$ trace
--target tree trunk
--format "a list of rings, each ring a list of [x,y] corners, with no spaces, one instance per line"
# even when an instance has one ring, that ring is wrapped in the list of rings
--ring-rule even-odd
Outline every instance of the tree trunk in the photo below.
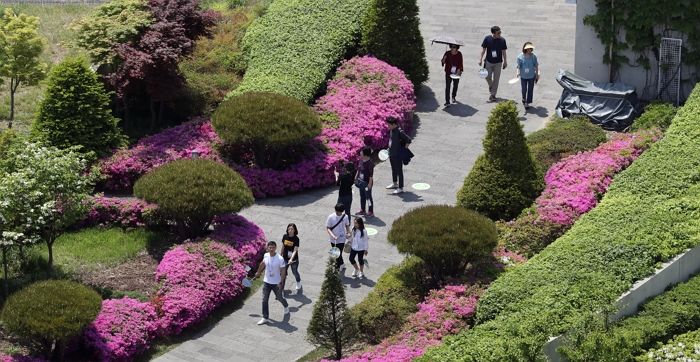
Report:
[[[54,346],[52,353],[51,360],[53,362],[63,362],[64,358],[64,342],[60,340],[56,340]]]
[[[54,240],[48,241],[50,240],[47,240],[48,256],[48,266],[49,272],[53,273],[52,272],[53,260],[53,256],[52,245],[53,247]]]
[[[2,252],[3,274],[3,299],[6,300],[8,296],[8,271],[7,250],[7,246],[3,246],[2,248]]]
[[[155,129],[155,124],[157,115],[156,114],[155,103],[151,98],[149,102],[150,108],[150,113],[151,117],[150,124],[150,131],[156,130]]]
[[[165,102],[161,100],[159,103],[159,108],[158,115],[157,124],[162,127],[163,123],[163,116],[165,108]]]
[[[11,129],[13,124],[15,109],[15,93],[19,85],[19,81],[17,80],[13,77],[11,77],[10,82],[11,80],[10,87],[10,115],[8,124],[8,128]]]
[[[123,121],[124,127],[124,132],[128,135],[131,128],[131,122],[130,111],[127,99],[125,95],[122,99],[124,110],[124,123]]]

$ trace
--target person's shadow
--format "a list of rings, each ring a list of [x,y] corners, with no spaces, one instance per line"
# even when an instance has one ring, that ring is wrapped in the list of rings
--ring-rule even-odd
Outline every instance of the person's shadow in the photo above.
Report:
[[[453,116],[462,117],[468,117],[472,116],[478,112],[479,110],[466,104],[460,103],[462,102],[458,102],[444,108],[445,112]]]
[[[289,321],[291,317],[292,308],[290,307],[290,314],[285,314],[282,320],[277,320],[270,318],[266,326],[274,327],[282,330],[287,333],[292,333],[298,330],[298,327],[290,324]],[[249,316],[257,318],[263,317],[259,314],[249,314]]]
[[[376,285],[376,282],[366,277],[362,278],[348,278],[349,280],[347,283],[350,288],[355,289],[362,287],[362,286],[373,287]]]
[[[422,202],[423,200],[422,196],[414,193],[410,191],[405,191],[397,195],[405,202]]]
[[[303,307],[304,306],[312,303],[312,300],[303,294],[303,288],[294,293],[289,294],[287,297],[288,301],[290,299],[300,303],[300,304],[294,307],[290,306],[290,310],[293,311],[297,311]]]

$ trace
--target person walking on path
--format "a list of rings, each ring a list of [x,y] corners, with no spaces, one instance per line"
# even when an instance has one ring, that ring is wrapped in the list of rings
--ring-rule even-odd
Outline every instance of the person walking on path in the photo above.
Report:
[[[365,263],[364,258],[368,253],[368,236],[364,226],[364,222],[362,218],[355,218],[354,225],[352,232],[352,241],[349,259],[354,268],[353,277],[364,278],[364,267]],[[356,255],[359,260],[359,269],[355,259]]]
[[[445,77],[446,81],[445,96],[445,106],[450,106],[450,89],[452,84],[451,99],[451,103],[456,103],[456,96],[460,77],[463,71],[463,60],[462,53],[458,50],[460,45],[450,44],[450,50],[445,53],[441,59],[441,63],[444,68],[446,76]],[[457,78],[453,78],[453,76],[457,76]]]
[[[394,118],[390,118],[387,120],[389,127],[389,157],[392,173],[392,184],[388,185],[385,189],[394,189],[393,194],[399,194],[403,192],[404,183],[403,166],[403,161],[401,157],[401,150],[408,147],[411,142],[411,138],[398,126],[398,121]]]
[[[344,213],[345,206],[339,203],[335,205],[335,212],[328,216],[326,224],[326,230],[330,238],[329,240],[332,247],[336,247],[340,250],[340,254],[336,259],[336,268],[340,271],[344,270],[345,267],[342,255],[347,236],[350,234],[350,216]]]
[[[486,36],[483,41],[481,46],[482,48],[479,60],[480,67],[484,62],[484,67],[488,72],[486,79],[489,89],[490,95],[488,100],[492,102],[497,100],[496,96],[500,78],[501,69],[506,69],[507,65],[507,59],[506,54],[507,46],[506,41],[501,35],[501,29],[497,26],[493,26],[491,29],[491,35]],[[485,61],[484,59],[484,55],[486,55]]]
[[[286,266],[285,269],[285,274],[288,275],[287,271],[290,266],[295,279],[295,288],[297,291],[302,288],[301,279],[298,269],[299,263],[299,257],[298,253],[299,249],[299,239],[297,226],[293,223],[288,224],[286,233],[282,236],[282,255],[285,261]],[[282,281],[282,289],[284,292],[284,287],[286,283],[286,277]]]
[[[282,293],[282,282],[286,277],[285,261],[283,257],[276,253],[277,244],[273,241],[267,242],[267,251],[256,273],[254,278],[258,278],[263,272],[265,275],[263,281],[262,319],[256,324],[260,325],[265,324],[270,322],[269,317],[269,300],[270,292],[273,291],[277,300],[284,306],[284,315],[289,314],[288,304]]]
[[[345,208],[345,212],[348,216],[351,215],[351,205],[353,200],[352,189],[353,184],[355,176],[355,171],[354,164],[350,162],[345,163],[341,163],[340,168],[340,172],[338,176],[336,181],[336,185],[339,186],[339,193],[337,203],[343,204]]]
[[[370,158],[372,150],[366,146],[361,152],[361,161],[355,179],[355,184],[358,188],[360,193],[360,204],[361,208],[355,215],[371,217],[374,216],[373,200],[372,195],[373,179],[374,163]],[[367,213],[367,202],[369,208]]]
[[[537,58],[534,52],[534,45],[530,42],[526,42],[523,46],[522,51],[517,58],[517,69],[516,76],[520,78],[521,82],[522,102],[526,110],[529,109],[533,99],[534,84],[539,81],[539,66]]]

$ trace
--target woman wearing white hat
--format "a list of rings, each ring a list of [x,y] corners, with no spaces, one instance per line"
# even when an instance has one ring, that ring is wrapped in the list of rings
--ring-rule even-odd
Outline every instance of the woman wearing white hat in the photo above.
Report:
[[[522,51],[517,58],[517,72],[516,76],[521,78],[522,102],[525,108],[529,109],[533,99],[534,84],[539,80],[539,66],[537,58],[534,52],[534,45],[530,42],[526,42],[523,46]]]

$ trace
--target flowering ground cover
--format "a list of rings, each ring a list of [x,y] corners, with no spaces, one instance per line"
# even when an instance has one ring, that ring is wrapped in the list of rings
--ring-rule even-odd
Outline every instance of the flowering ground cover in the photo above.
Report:
[[[86,218],[81,226],[117,226],[123,228],[132,228],[145,226],[149,215],[157,208],[157,206],[136,198],[128,198],[106,197],[103,195],[95,195],[90,201],[90,209]]]
[[[335,180],[334,171],[339,161],[358,161],[361,148],[368,146],[377,149],[388,146],[388,128],[385,121],[390,117],[397,118],[402,128],[409,132],[412,126],[412,112],[416,106],[413,86],[402,71],[386,63],[371,57],[356,57],[342,64],[337,70],[336,76],[328,83],[327,93],[317,101],[315,108],[325,120],[323,130],[314,142],[325,145],[325,150],[320,148],[305,160],[281,170],[266,169],[248,165],[231,165],[241,174],[256,197],[279,196],[311,188],[331,185]],[[104,178],[103,187],[108,190],[129,190],[138,177],[150,170],[173,160],[191,157],[191,150],[197,150],[201,158],[222,161],[216,149],[221,142],[208,120],[200,118],[142,139],[133,148],[122,150],[99,163]]]

